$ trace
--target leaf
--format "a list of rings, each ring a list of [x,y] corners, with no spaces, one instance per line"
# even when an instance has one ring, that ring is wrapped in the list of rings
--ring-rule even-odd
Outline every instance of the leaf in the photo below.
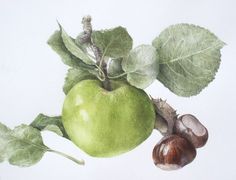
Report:
[[[70,139],[69,138],[65,130],[61,120],[61,116],[55,116],[53,117],[47,116],[43,114],[39,114],[35,119],[30,125],[31,126],[41,131],[44,130],[48,130],[53,132],[68,139]]]
[[[160,71],[157,77],[157,79],[161,82],[174,93],[177,95],[186,97],[196,95],[203,89],[213,80],[216,73],[219,67],[220,63],[220,50],[225,44],[220,40],[213,34],[206,29],[198,26],[186,24],[178,24],[169,27],[166,29],[153,41],[153,45],[156,49],[159,55],[160,59]]]
[[[138,88],[144,89],[148,86],[155,80],[159,70],[158,57],[155,48],[150,45],[141,45],[137,47],[130,51],[129,55],[122,61],[122,66],[123,70],[127,73],[127,81],[132,85]]]
[[[83,51],[82,48],[80,48],[77,44],[76,46],[75,40],[72,39],[65,31],[60,24],[59,24],[61,32],[61,36],[65,46],[70,52],[72,54],[76,57],[80,59],[85,63],[91,65],[95,65],[96,63],[91,59],[89,57],[86,53],[86,52]]]
[[[65,79],[65,82],[63,88],[64,93],[67,94],[73,86],[77,84],[79,82],[86,79],[96,79],[96,76],[92,74],[88,71],[81,68],[79,69],[75,69],[71,68],[70,70],[69,68],[67,75]]]
[[[45,152],[52,152],[62,156],[73,161],[78,164],[83,165],[84,161],[83,160],[79,160],[64,153],[59,151],[53,150],[44,145],[40,131],[34,127],[23,124],[19,126],[16,127],[12,130],[0,122],[0,162],[7,159],[10,164],[22,167],[26,167],[31,166],[37,163],[43,156]]]
[[[79,67],[83,67],[89,69],[94,69],[94,67],[86,64],[78,58],[72,54],[67,49],[64,44],[64,43],[61,37],[61,32],[59,31],[55,31],[53,35],[49,38],[48,42],[47,42],[52,49],[62,58],[63,63],[67,65],[75,68]]]
[[[113,58],[117,58],[126,56],[132,48],[132,43],[133,43],[132,39],[128,33],[125,28],[118,26],[120,27],[113,28],[113,29],[98,31],[93,31],[92,34],[91,39],[94,44],[100,49],[103,55],[104,56],[108,56]]]
[[[60,136],[63,136],[63,134],[61,130],[58,126],[54,125],[48,125],[43,129],[41,130],[47,130],[55,133]]]
[[[111,76],[117,76],[124,73],[124,72],[121,65],[123,58],[120,58],[116,59],[111,59],[108,63],[108,75]]]
[[[0,163],[4,161],[4,154],[0,154]],[[3,152],[3,147],[0,147],[0,152]],[[1,145],[1,141],[0,143]]]
[[[48,149],[43,143],[41,135],[39,131],[30,126],[24,125],[25,124],[15,127],[13,131],[1,123],[0,124],[0,143],[1,149],[0,147],[1,160],[5,159],[8,160],[10,164],[19,166],[26,167],[30,166],[36,163],[41,159],[43,155],[47,150]]]
[[[6,154],[5,156],[6,153],[5,152],[6,148],[5,150],[6,143],[4,139],[2,138],[2,134],[3,134],[9,131],[9,128],[8,128],[4,125],[0,123],[0,162],[3,162],[5,158]]]

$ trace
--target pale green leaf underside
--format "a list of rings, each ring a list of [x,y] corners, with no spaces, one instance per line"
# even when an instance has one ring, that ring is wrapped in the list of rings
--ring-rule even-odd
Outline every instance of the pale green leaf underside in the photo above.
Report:
[[[75,41],[66,33],[64,29],[60,26],[61,32],[61,36],[65,46],[70,52],[72,54],[83,61],[85,63],[91,65],[95,65],[95,62],[91,59],[89,57],[80,47],[76,45]]]
[[[96,76],[92,74],[88,71],[81,68],[79,69],[75,69],[71,68],[70,70],[69,68],[67,75],[65,79],[65,82],[63,88],[64,93],[67,94],[73,86],[77,84],[79,82],[86,79],[96,79]]]
[[[129,55],[122,61],[122,66],[123,70],[127,73],[127,81],[132,85],[139,88],[143,89],[147,87],[155,80],[159,70],[159,64],[158,57],[156,51],[156,50],[153,46],[149,45],[141,45],[137,47],[130,51]]]
[[[92,36],[92,41],[102,52],[103,56],[109,56],[107,57],[117,58],[126,56],[128,53],[132,48],[132,43],[133,43],[132,39],[128,33],[125,28],[121,27],[115,27],[117,28],[107,30],[99,31],[93,31]]]
[[[24,125],[24,124],[16,127],[12,130],[7,127],[1,123],[0,124],[0,147],[1,160],[8,160],[10,164],[25,167],[30,166],[36,163],[41,159],[43,155],[47,150],[47,148],[43,143],[41,135],[39,131],[30,126]]]
[[[220,63],[220,56],[221,58],[220,50],[225,44],[220,40],[213,34],[206,29],[198,26],[186,24],[178,24],[169,27],[162,32],[153,42],[153,45],[157,50],[160,60],[160,71],[157,77],[157,79],[161,82],[174,93],[180,96],[187,96],[185,97],[196,95],[212,81],[219,67]]]
[[[123,58],[119,58],[117,59],[111,59],[108,64],[108,75],[111,76],[117,76],[123,73],[124,73],[124,72],[121,65]]]
[[[41,131],[44,130],[48,130],[53,132],[68,139],[70,139],[69,138],[65,130],[61,120],[61,116],[55,116],[53,117],[47,116],[43,114],[39,114],[35,119],[30,125],[31,126]]]

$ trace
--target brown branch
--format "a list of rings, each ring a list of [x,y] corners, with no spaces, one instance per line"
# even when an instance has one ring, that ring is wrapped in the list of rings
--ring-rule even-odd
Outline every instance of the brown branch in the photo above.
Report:
[[[82,17],[82,22],[81,22],[83,25],[83,32],[84,33],[80,34],[79,39],[80,43],[84,44],[85,43],[91,44],[90,45],[92,50],[95,56],[97,63],[97,64],[100,62],[101,58],[101,52],[97,46],[92,43],[91,39],[92,31],[92,25],[91,23],[92,19],[90,15],[89,15]]]
[[[91,22],[92,20],[91,16],[87,15],[88,16],[84,16],[82,20],[83,28],[83,33],[79,36],[79,40],[81,44],[86,43],[90,44],[90,46],[94,54],[96,60],[96,64],[99,66],[101,65],[100,69],[101,68],[103,72],[105,77],[104,76],[103,86],[106,90],[110,91],[111,89],[110,81],[109,81],[107,73],[107,66],[106,61],[105,63],[103,59],[102,61],[102,54],[100,49],[94,44],[93,43],[91,39],[92,31],[92,26]]]

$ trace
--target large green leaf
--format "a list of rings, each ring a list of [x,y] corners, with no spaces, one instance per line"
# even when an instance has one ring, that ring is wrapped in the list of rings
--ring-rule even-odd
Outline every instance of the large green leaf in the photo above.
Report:
[[[127,73],[127,81],[132,85],[138,88],[139,88],[143,89],[147,87],[155,80],[159,70],[159,62],[158,57],[156,51],[154,47],[150,45],[141,45],[137,47],[130,51],[129,55],[122,61],[122,66],[123,70]]]
[[[70,52],[72,54],[83,61],[85,63],[91,65],[95,65],[95,61],[94,61],[89,57],[87,53],[83,51],[82,46],[81,47],[76,44],[74,39],[71,38],[65,31],[62,27],[63,26],[59,25],[60,27],[61,32],[61,36],[65,46]]]
[[[63,63],[67,65],[75,68],[80,67],[88,68],[89,69],[93,69],[93,66],[88,65],[83,62],[78,58],[71,53],[65,46],[63,41],[61,37],[61,32],[59,31],[55,31],[53,35],[49,38],[48,42],[47,42],[52,49],[62,58]]]
[[[208,30],[198,26],[186,24],[178,24],[169,27],[162,32],[153,42],[153,45],[156,49],[158,53],[160,60],[160,71],[157,77],[157,79],[161,82],[174,93],[180,96],[186,96],[186,97],[198,94],[204,88],[214,79],[215,74],[219,68],[221,55],[220,50],[225,44],[220,40],[212,33],[208,31]]]
[[[1,123],[0,124],[0,147],[1,160],[5,159],[9,161],[10,164],[25,167],[30,166],[36,163],[41,159],[43,155],[48,149],[43,143],[42,138],[40,132],[32,127],[25,125],[21,125],[17,127],[12,130],[7,127]]]
[[[128,33],[125,28],[121,27],[115,27],[117,28],[107,30],[99,31],[93,31],[92,36],[91,38],[93,43],[100,49],[104,57],[105,56],[111,57],[114,58],[125,57],[132,48],[132,39]]]
[[[69,139],[69,138],[65,130],[61,120],[61,116],[55,116],[53,117],[47,116],[43,114],[39,114],[35,119],[30,125],[31,126],[35,128],[36,128],[41,131],[44,130],[48,130],[56,133],[57,134],[66,138]]]
[[[81,68],[79,69],[75,69],[71,68],[70,70],[69,68],[67,75],[65,79],[65,82],[63,88],[64,93],[67,94],[73,86],[77,84],[79,82],[86,79],[96,79],[96,76],[90,72],[86,70]]]

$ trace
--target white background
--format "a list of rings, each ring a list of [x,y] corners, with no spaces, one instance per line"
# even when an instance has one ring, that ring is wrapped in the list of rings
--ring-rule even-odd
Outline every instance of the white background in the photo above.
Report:
[[[70,142],[48,132],[43,133],[45,144],[51,147],[71,154],[76,157],[85,159],[86,167],[79,166],[74,163],[55,154],[47,153],[38,164],[29,168],[20,168],[9,165],[7,162],[0,164],[0,180],[31,180],[54,179],[61,180],[65,179],[98,180],[122,179],[151,180],[161,179],[166,180],[180,180],[219,179],[232,180],[236,178],[236,155],[235,133],[236,91],[236,54],[236,4],[234,0],[187,0],[154,0],[136,1],[120,0],[116,1],[108,0],[93,1],[89,0],[80,1],[66,0],[42,0],[38,1],[28,0],[0,0],[0,121],[11,127],[24,123],[30,123],[39,112],[51,115],[59,115],[61,110],[64,97],[62,88],[67,68],[60,59],[49,47],[46,43],[49,36],[58,28],[56,20],[60,21],[69,34],[76,36],[81,30],[81,18],[88,13],[92,15],[94,29],[109,28],[121,25],[127,28],[134,40],[134,46],[144,43],[149,44],[163,29],[172,24],[185,22],[199,25],[208,28],[227,44],[222,51],[222,63],[215,80],[197,96],[189,98],[177,97],[157,81],[146,90],[154,97],[161,97],[165,99],[177,109],[179,113],[191,113],[196,115],[208,128],[210,136],[209,141],[205,147],[199,150],[196,158],[193,163],[180,170],[171,172],[162,171],[153,165],[151,155],[154,145],[161,137],[158,132],[153,132],[150,138],[134,150],[121,156],[107,159],[92,158],[82,152]]]

